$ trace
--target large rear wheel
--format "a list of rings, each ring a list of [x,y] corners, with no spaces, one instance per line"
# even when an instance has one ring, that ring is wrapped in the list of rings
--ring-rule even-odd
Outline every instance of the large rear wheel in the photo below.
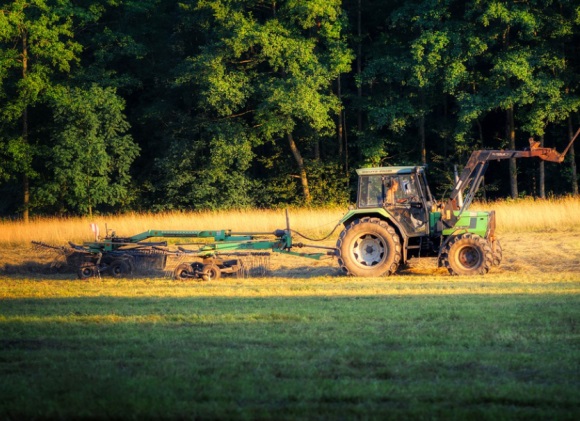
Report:
[[[450,240],[441,253],[440,261],[442,266],[446,267],[451,275],[482,275],[487,273],[490,269],[493,263],[493,256],[491,248],[488,242],[480,236],[475,234],[468,233],[454,237]]]
[[[348,225],[340,235],[337,244],[339,265],[346,274],[364,277],[375,277],[389,275],[395,273],[401,260],[401,245],[399,237],[391,226],[386,222],[377,218],[367,217],[355,220]]]

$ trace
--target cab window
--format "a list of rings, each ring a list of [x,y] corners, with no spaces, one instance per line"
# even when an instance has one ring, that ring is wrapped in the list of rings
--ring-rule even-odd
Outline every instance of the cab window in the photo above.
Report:
[[[359,208],[376,207],[381,207],[383,202],[383,194],[382,175],[374,175],[372,176],[360,176],[359,181],[359,199],[358,206]]]

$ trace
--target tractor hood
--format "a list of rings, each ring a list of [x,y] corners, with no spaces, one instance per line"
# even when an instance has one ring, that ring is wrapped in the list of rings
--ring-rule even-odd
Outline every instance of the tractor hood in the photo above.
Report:
[[[443,230],[442,233],[445,236],[456,234],[459,232],[466,232],[473,233],[485,238],[495,235],[495,211],[471,211],[463,212],[460,216],[459,211],[455,211],[454,214],[458,219],[454,226]],[[442,215],[438,212],[431,213],[431,218],[440,219]],[[435,224],[431,224],[432,228]]]

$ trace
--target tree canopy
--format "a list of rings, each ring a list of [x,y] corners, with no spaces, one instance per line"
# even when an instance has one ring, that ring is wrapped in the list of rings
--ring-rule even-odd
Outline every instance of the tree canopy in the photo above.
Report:
[[[373,0],[184,0],[17,0],[0,2],[0,190],[5,198],[0,205],[0,215],[81,214],[135,210],[208,209],[300,205],[345,205],[354,197],[355,169],[362,166],[428,164],[434,189],[441,194],[449,186],[454,165],[464,165],[472,149],[524,148],[532,135],[547,146],[562,149],[580,123],[580,5],[574,0],[528,0],[516,2],[495,0],[399,0],[388,2]],[[579,194],[574,150],[563,167],[544,166],[532,160],[496,167],[486,181],[488,196]]]

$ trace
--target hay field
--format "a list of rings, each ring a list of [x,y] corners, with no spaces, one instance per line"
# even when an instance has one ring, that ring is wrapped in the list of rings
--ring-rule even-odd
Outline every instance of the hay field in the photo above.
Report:
[[[64,245],[69,241],[79,243],[93,240],[93,235],[89,227],[92,222],[99,225],[103,237],[106,227],[121,236],[130,236],[150,229],[181,230],[209,230],[228,229],[239,232],[269,232],[286,227],[285,211],[281,210],[239,210],[235,211],[144,213],[132,213],[102,216],[65,218],[37,218],[26,224],[19,221],[0,220],[0,246],[20,246],[30,244],[32,240]],[[470,210],[496,210],[499,234],[537,232],[580,232],[580,198],[565,197],[542,200],[526,199],[473,204]],[[309,236],[322,237],[333,229],[347,209],[331,208],[329,209],[289,209],[290,227]]]
[[[569,197],[553,198],[544,200],[529,198],[514,200],[506,200],[484,203],[476,203],[472,206],[472,210],[496,210],[499,234],[508,233],[549,232],[580,232],[580,197]]]
[[[236,232],[272,232],[277,229],[284,229],[286,225],[285,210],[239,210],[235,211],[197,212],[136,213],[102,216],[70,218],[41,218],[33,219],[27,224],[17,221],[0,221],[0,244],[18,246],[29,244],[32,240],[64,245],[69,241],[77,243],[94,240],[89,224],[94,223],[99,225],[102,238],[105,233],[105,226],[120,236],[131,236],[152,229],[175,230],[211,230],[230,229]],[[324,209],[320,210],[302,209],[293,209],[289,211],[291,228],[315,236],[327,233],[336,225],[341,216],[345,213],[343,209]]]
[[[7,273],[22,273],[21,267],[34,266],[35,260],[45,264],[47,256],[38,255],[31,246],[31,241],[40,241],[57,246],[66,245],[69,241],[79,244],[94,238],[90,228],[91,223],[98,223],[103,237],[106,228],[120,236],[130,236],[150,229],[181,230],[207,230],[230,229],[234,232],[272,232],[286,227],[285,210],[237,210],[239,211],[146,213],[132,213],[117,215],[69,218],[37,218],[26,224],[19,221],[0,221],[0,271],[10,266],[21,269],[3,271]],[[495,210],[497,215],[498,234],[503,244],[505,258],[501,268],[493,270],[515,271],[520,270],[536,271],[569,269],[575,271],[580,264],[576,256],[580,247],[580,198],[565,197],[545,200],[524,199],[515,201],[510,200],[487,203],[474,203],[472,210]],[[346,210],[336,208],[332,209],[289,209],[289,218],[291,228],[312,238],[322,238],[332,231]],[[338,275],[336,263],[332,258],[319,262],[301,258],[273,255],[272,268],[279,277],[287,277]],[[416,259],[411,261],[409,270],[426,275],[438,273],[434,259]],[[340,228],[322,245],[333,246],[340,232]],[[296,236],[294,242],[314,243]]]

